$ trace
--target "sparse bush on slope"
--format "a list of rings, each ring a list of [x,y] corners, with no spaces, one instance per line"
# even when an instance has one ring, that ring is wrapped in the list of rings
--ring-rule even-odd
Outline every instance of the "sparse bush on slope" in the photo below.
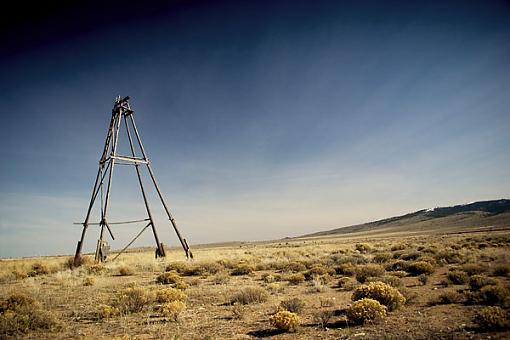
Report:
[[[498,282],[493,279],[482,275],[474,275],[469,278],[469,286],[471,290],[475,291],[479,290],[485,286],[490,285],[496,285],[497,283]]]
[[[487,307],[483,308],[475,315],[474,322],[481,328],[487,330],[495,330],[509,328],[510,326],[508,315],[502,308],[495,306],[497,307]]]
[[[457,270],[453,270],[455,271],[452,271],[447,274],[447,278],[451,283],[459,285],[467,283],[469,278],[468,274],[462,271]]]

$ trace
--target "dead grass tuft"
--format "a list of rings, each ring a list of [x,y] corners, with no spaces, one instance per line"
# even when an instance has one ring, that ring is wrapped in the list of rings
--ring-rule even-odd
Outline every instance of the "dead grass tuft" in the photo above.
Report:
[[[230,303],[233,304],[237,303],[245,305],[253,303],[259,303],[267,301],[269,297],[269,293],[263,288],[258,286],[251,286],[243,288],[234,294],[230,297]]]
[[[332,310],[326,309],[318,309],[313,312],[312,316],[314,321],[319,327],[324,328],[327,326],[332,317],[333,317],[334,313]]]
[[[279,307],[284,310],[286,310],[290,312],[300,314],[303,310],[305,306],[305,304],[303,300],[299,298],[295,297],[294,298],[288,299],[281,301]]]

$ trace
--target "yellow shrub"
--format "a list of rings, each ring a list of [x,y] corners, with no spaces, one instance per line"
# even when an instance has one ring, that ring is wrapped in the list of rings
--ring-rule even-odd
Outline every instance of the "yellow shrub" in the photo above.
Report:
[[[25,272],[18,270],[13,270],[12,273],[15,279],[24,279],[28,277],[28,274]]]
[[[271,325],[281,330],[288,331],[295,331],[299,324],[299,318],[297,314],[287,311],[280,311],[269,318]]]
[[[303,273],[294,273],[296,274],[292,274],[288,277],[287,278],[287,282],[288,280],[290,284],[297,285],[305,281],[305,277]]]
[[[245,275],[250,274],[253,270],[254,269],[251,265],[245,264],[239,264],[231,271],[231,275],[236,276]]]
[[[94,263],[86,266],[87,268],[88,273],[92,275],[96,274],[100,274],[106,271],[106,267],[103,265],[99,263]]]
[[[177,321],[180,314],[185,310],[186,306],[184,302],[177,300],[169,302],[167,302],[160,306],[159,310],[163,315],[171,318],[175,321]]]
[[[92,286],[96,283],[96,279],[93,277],[89,276],[84,279],[83,284],[85,286]]]
[[[164,288],[166,289],[161,289],[156,292],[156,301],[159,303],[166,303],[176,301],[186,301],[187,297],[185,293],[184,294],[181,290],[174,288]]]
[[[385,317],[386,315],[386,307],[382,305],[376,300],[368,298],[364,298],[354,302],[351,307],[347,309],[346,314],[349,321],[356,324],[361,324],[369,322],[373,322]]]
[[[103,319],[107,319],[112,317],[117,316],[120,314],[120,310],[118,308],[108,305],[104,304],[100,304],[98,308],[97,314],[99,318]]]
[[[11,294],[7,299],[0,301],[0,332],[1,336],[15,335],[21,333],[26,333],[31,330],[44,329],[51,329],[59,327],[60,323],[56,317],[50,312],[44,309],[38,301],[27,295],[20,293]]]
[[[147,290],[141,287],[131,287],[123,290],[117,295],[112,304],[115,307],[119,309],[122,314],[127,314],[140,312],[149,302],[150,299]]]
[[[131,268],[125,265],[119,268],[119,275],[122,276],[130,276],[134,274],[134,270]]]
[[[371,251],[372,249],[372,248],[369,244],[365,243],[358,243],[355,245],[355,249],[361,253],[367,253]]]
[[[177,284],[181,282],[182,282],[182,278],[177,274],[178,273],[173,271],[171,272],[166,272],[161,274],[156,277],[156,282],[162,284],[176,285]]]
[[[399,290],[389,285],[382,282],[371,282],[365,285],[362,285],[355,289],[352,296],[352,300],[355,301],[367,298],[376,300],[387,307],[390,311],[398,308],[406,302],[405,298],[399,291]]]

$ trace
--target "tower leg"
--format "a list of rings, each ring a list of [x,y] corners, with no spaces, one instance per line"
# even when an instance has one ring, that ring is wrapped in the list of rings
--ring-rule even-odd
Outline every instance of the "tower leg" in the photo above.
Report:
[[[135,168],[140,188],[143,198],[145,206],[149,219],[151,223],[151,227],[155,240],[158,251],[155,256],[158,257],[158,252],[160,257],[164,257],[165,253],[162,244],[159,239],[154,223],[154,221],[148,202],[140,172],[139,165],[138,163],[135,163]],[[136,156],[134,147],[133,142],[130,131],[127,118],[128,117],[124,116],[124,120],[126,127],[127,134],[130,146],[132,157],[135,158]]]

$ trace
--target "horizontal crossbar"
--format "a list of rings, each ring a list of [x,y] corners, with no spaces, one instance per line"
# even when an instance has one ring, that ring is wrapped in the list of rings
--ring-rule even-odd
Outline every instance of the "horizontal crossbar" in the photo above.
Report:
[[[109,225],[129,224],[133,223],[137,223],[141,222],[150,221],[150,219],[148,218],[144,219],[138,220],[125,221],[115,222],[108,222]],[[100,223],[90,223],[87,225],[100,225]],[[83,225],[83,223],[81,223],[80,223],[77,222],[72,224],[76,225]]]

